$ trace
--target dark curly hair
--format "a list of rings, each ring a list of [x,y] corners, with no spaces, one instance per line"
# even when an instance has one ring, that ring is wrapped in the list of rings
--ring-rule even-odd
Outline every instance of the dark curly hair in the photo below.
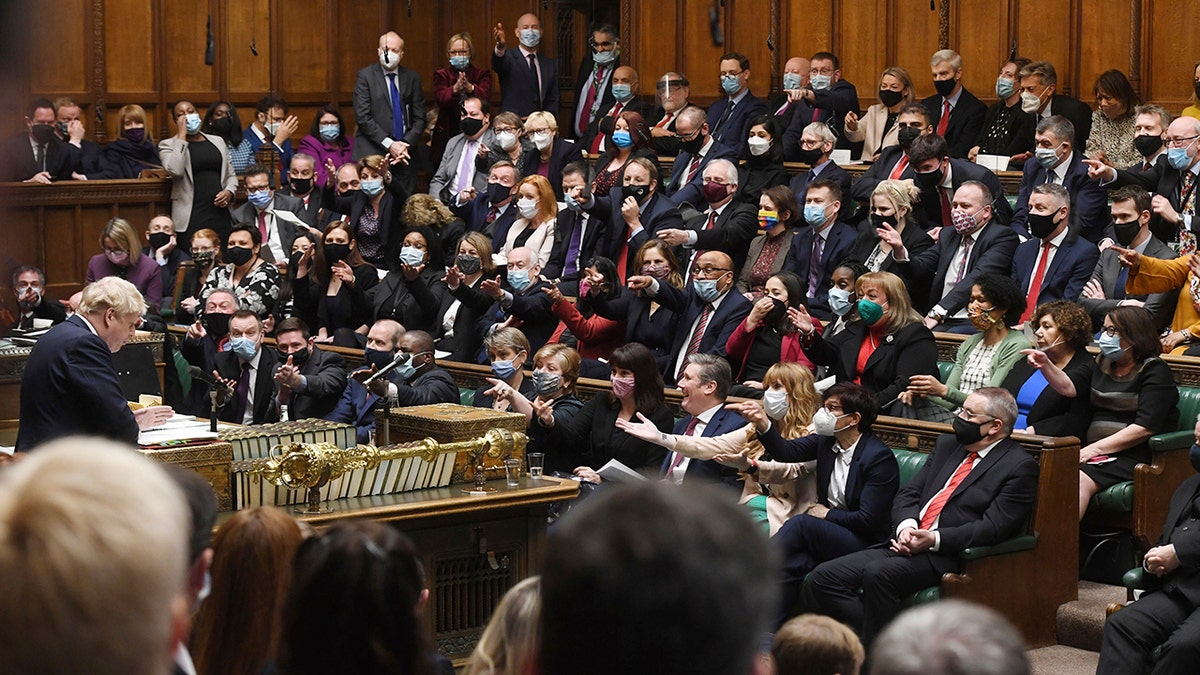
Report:
[[[1004,321],[1006,325],[1011,326],[1017,324],[1026,308],[1026,299],[1017,282],[1008,276],[997,274],[983,274],[976,278],[974,285],[978,287],[985,298],[991,302],[993,307],[1004,309]]]
[[[1071,346],[1076,350],[1084,349],[1092,342],[1092,321],[1086,310],[1077,303],[1066,300],[1056,300],[1038,306],[1033,314],[1032,323],[1035,327],[1040,323],[1042,317],[1048,315],[1056,325],[1064,343]]]

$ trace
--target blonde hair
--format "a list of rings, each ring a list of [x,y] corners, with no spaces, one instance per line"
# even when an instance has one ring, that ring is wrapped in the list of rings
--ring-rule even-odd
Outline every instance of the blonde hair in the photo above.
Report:
[[[99,238],[100,247],[104,248],[104,240],[107,238],[112,240],[128,252],[130,264],[135,266],[141,254],[140,241],[131,224],[123,218],[115,217],[109,220]]]
[[[185,579],[189,564],[187,533],[191,527],[191,516],[181,491],[162,469],[129,446],[102,439],[76,437],[50,442],[0,472],[0,627],[0,673],[59,672],[136,675],[160,673],[171,657],[169,651],[176,626],[183,620]]]
[[[413,195],[406,201],[402,210],[401,219],[407,226],[425,226],[440,232],[444,226],[455,220],[455,216],[446,205],[436,198],[426,193],[418,193]]]
[[[524,124],[525,131],[529,134],[531,126],[538,122],[544,122],[551,132],[558,132],[558,127],[557,120],[552,113],[545,111],[535,111],[528,116]]]
[[[363,170],[369,169],[377,174],[382,178],[386,178],[388,174],[388,163],[382,155],[369,155],[360,159],[357,164],[359,177],[361,180]]]
[[[512,327],[501,327],[483,339],[483,345],[486,350],[510,349],[517,353],[524,351],[528,357],[530,350],[530,344],[524,333],[519,329]]]
[[[473,41],[469,33],[470,32],[463,32],[457,33],[451,36],[447,43],[447,51],[449,52],[453,47],[453,45],[456,41],[461,40],[466,42],[470,53],[470,57],[474,57],[474,52]]]
[[[540,576],[532,576],[511,587],[497,607],[471,655],[465,671],[466,675],[523,675],[529,671],[535,660],[540,641],[541,599]]]
[[[903,100],[905,104],[910,104],[914,102],[916,98],[912,79],[908,72],[904,68],[897,66],[892,66],[887,68],[881,73],[877,89],[882,89],[882,78],[889,75],[895,78],[901,82],[905,89],[906,93]]]
[[[564,393],[574,393],[576,382],[578,378],[581,361],[581,356],[577,350],[567,345],[559,343],[547,343],[534,354],[533,365],[536,369],[538,362],[549,359],[557,360],[564,382]]]
[[[891,202],[899,217],[899,210],[903,207],[907,212],[902,223],[898,220],[899,230],[908,224],[913,216],[913,204],[920,200],[920,190],[910,181],[901,181],[888,179],[880,182],[872,193],[872,199],[876,196],[883,196]]]
[[[486,276],[491,274],[495,269],[492,260],[493,251],[490,238],[478,231],[470,231],[464,235],[455,247],[456,254],[455,258],[457,259],[457,255],[458,245],[465,241],[475,248],[480,258],[482,274]]]
[[[815,380],[811,370],[797,362],[780,362],[771,366],[763,376],[762,383],[765,390],[775,384],[780,384],[787,393],[788,409],[782,420],[778,422],[781,437],[788,440],[802,437],[808,434],[808,428],[817,409],[822,403],[820,394],[815,390]],[[747,444],[752,457],[760,457],[766,451],[756,438]]]
[[[143,315],[147,309],[143,295],[132,283],[115,276],[108,276],[92,282],[83,289],[77,312],[83,314],[101,313],[111,308],[118,317],[125,318]]]
[[[556,217],[558,211],[557,202],[553,188],[548,180],[541,175],[535,174],[521,179],[516,186],[518,197],[521,186],[528,184],[532,184],[537,192],[537,211],[530,227],[537,227]]]
[[[776,634],[771,651],[776,662],[778,675],[797,675],[801,673],[816,675],[857,675],[865,659],[865,651],[857,635],[847,626],[829,617],[815,614],[802,614],[786,622]]]
[[[901,278],[891,272],[870,272],[858,277],[855,290],[859,298],[864,298],[863,285],[869,283],[879,288],[888,298],[888,309],[885,329],[886,333],[894,333],[910,324],[919,322],[923,319],[913,308],[907,287]]]

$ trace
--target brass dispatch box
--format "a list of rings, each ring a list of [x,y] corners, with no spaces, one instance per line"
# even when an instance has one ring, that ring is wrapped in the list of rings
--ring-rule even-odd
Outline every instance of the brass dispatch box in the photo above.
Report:
[[[440,442],[452,442],[469,440],[483,436],[489,430],[495,428],[524,433],[526,429],[526,420],[523,414],[497,411],[489,408],[479,408],[447,403],[392,408],[388,412],[388,434],[387,443],[392,444],[420,440],[428,437]],[[458,453],[451,483],[471,482],[474,469],[469,466],[469,453]],[[503,465],[496,467],[488,467],[488,478],[504,478]],[[382,411],[376,411],[377,429],[381,428]],[[375,442],[383,443],[383,434],[377,430]],[[516,456],[523,460],[523,451]]]
[[[198,473],[209,482],[217,496],[219,510],[226,511],[233,509],[231,486],[230,465],[232,457],[232,445],[228,442],[216,441],[208,444],[161,448],[139,448],[148,459],[165,464],[175,464]]]

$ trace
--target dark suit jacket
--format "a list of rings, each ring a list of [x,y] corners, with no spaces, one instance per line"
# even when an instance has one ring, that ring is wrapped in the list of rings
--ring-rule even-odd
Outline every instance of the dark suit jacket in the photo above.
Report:
[[[564,270],[570,241],[580,223],[584,223],[584,229],[578,252],[578,264],[581,269],[594,255],[608,255],[609,224],[606,218],[594,216],[586,212],[567,208],[559,211],[556,220],[554,234],[554,244],[548,261],[541,274],[547,278],[568,281],[578,280],[579,270]]]
[[[289,210],[302,221],[311,227],[318,227],[321,204],[320,188],[315,186],[309,197],[308,204],[304,205],[303,196],[293,195],[291,187],[283,187],[276,191],[277,196],[281,195],[297,200]]]
[[[492,52],[492,69],[498,76],[502,95],[500,112],[513,112],[524,118],[534,111],[545,110],[558,117],[560,104],[558,90],[558,60],[544,56],[539,50],[537,60],[541,75],[541,90],[538,89],[538,82],[525,57],[518,46],[514,45],[506,49],[503,55],[498,57]],[[566,127],[571,125],[560,125]]]
[[[597,296],[592,299],[593,308],[597,315],[616,321],[625,321],[627,341],[642,344],[651,350],[661,371],[665,372],[672,363],[671,355],[679,323],[679,315],[666,307],[660,306],[651,314],[651,300],[635,294],[623,286],[617,298],[609,299]]]
[[[1056,94],[1051,97],[1050,112],[1054,115],[1061,115],[1067,118],[1073,124],[1075,133],[1075,141],[1073,146],[1077,148],[1085,148],[1090,134],[1092,119],[1092,108],[1076,98],[1060,94]]]
[[[1045,271],[1036,305],[1055,300],[1077,301],[1083,288],[1091,277],[1099,256],[1099,250],[1095,245],[1073,232],[1068,233]],[[1018,245],[1013,259],[1012,276],[1027,297],[1042,243],[1041,239],[1033,238]]]
[[[645,475],[656,475],[667,452],[659,445],[638,439],[615,428],[615,422],[620,412],[620,406],[612,403],[606,392],[591,397],[568,423],[555,425],[551,430],[550,438],[556,451],[546,456],[547,468],[553,466],[560,470],[569,471],[582,464],[597,470],[610,460],[615,459]],[[665,433],[672,428],[673,420],[669,407],[660,405],[645,416]]]
[[[846,80],[841,79],[824,92],[815,92],[815,101],[811,104],[804,102],[805,110],[794,112],[790,123],[784,133],[784,146],[790,153],[793,148],[798,149],[799,140],[805,127],[815,121],[825,122],[838,138],[837,148],[849,148],[851,144],[843,135],[845,114],[852,110],[857,112],[859,103],[857,91],[854,85]],[[795,159],[789,155],[788,160]]]
[[[733,490],[734,497],[742,495],[743,483],[737,470],[719,463],[714,460],[705,460],[691,459],[683,478],[683,482],[692,485],[707,483],[717,484]],[[738,414],[722,405],[712,416],[702,432],[701,437],[715,437],[744,427],[747,422]],[[683,435],[694,416],[688,415],[675,422],[672,434]],[[669,452],[662,465],[660,475],[665,478],[674,454]]]
[[[937,365],[937,348],[932,332],[921,323],[910,324],[893,333],[887,333],[867,361],[861,374],[856,372],[858,354],[869,329],[860,321],[848,323],[843,330],[828,338],[817,335],[806,353],[815,363],[832,367],[838,381],[857,380],[873,394],[881,409],[886,409],[908,385],[911,375],[939,375]]]
[[[389,273],[366,293],[373,309],[373,320],[388,318],[396,320],[408,330],[424,330],[434,335],[440,318],[437,314],[439,302],[430,285],[437,283],[435,274],[423,274],[410,283],[401,272],[395,271]]]
[[[361,383],[351,378],[347,383],[336,406],[329,412],[322,417],[327,420],[349,424],[354,424],[356,428],[356,439],[358,443],[365,444],[370,442],[371,434],[375,428],[375,417],[374,412],[380,399],[366,389]]]
[[[890,538],[890,510],[899,486],[899,466],[892,450],[868,430],[860,436],[850,463],[845,489],[846,509],[830,509],[825,520],[846,528],[865,541],[877,543]],[[818,502],[828,506],[828,490],[837,456],[833,449],[835,438],[813,434],[792,440],[784,440],[779,434],[777,426],[773,424],[767,432],[759,434],[759,438],[771,459],[783,462],[803,462],[816,460]]]
[[[693,158],[692,154],[685,151],[680,151],[674,161],[671,179],[667,185],[666,194],[670,195],[670,200],[678,206],[688,202],[699,209],[705,205],[702,192],[703,172],[708,163],[715,159],[723,158],[728,159],[736,164],[738,160],[738,152],[734,148],[714,142],[706,154],[702,157],[694,178],[689,182],[684,183],[688,173],[688,167]]]
[[[581,60],[579,68],[574,82],[575,104],[572,110],[569,125],[560,125],[560,129],[567,128],[571,130],[571,134],[580,138],[586,135],[589,125],[586,111],[582,122],[584,134],[576,134],[575,124],[580,109],[586,101],[588,91],[592,85],[596,68],[592,51],[588,50]],[[606,114],[615,102],[615,98],[612,93],[612,71],[621,66],[615,61],[605,66],[606,70],[605,77],[597,94],[598,104],[595,115],[596,119]]]
[[[830,160],[818,173],[814,180],[823,179],[833,181],[842,189],[842,203],[839,211],[838,220],[849,222],[856,210],[855,198],[851,195],[852,181],[849,173]],[[798,206],[802,212],[804,206],[808,183],[808,179],[811,169],[805,169],[796,173],[790,180],[789,187],[797,199]]]
[[[853,184],[850,194],[854,201],[869,202],[872,194],[879,183],[890,178],[891,173],[904,152],[898,145],[883,147],[878,158]],[[899,177],[900,180],[915,178],[915,170],[910,162],[905,167]]]
[[[385,187],[378,209],[378,219],[384,251],[384,268],[391,270],[399,270],[399,254],[403,238],[401,216],[402,209],[410,194],[399,179],[393,178]],[[360,189],[351,191],[338,196],[333,189],[333,180],[321,192],[322,207],[328,211],[346,214],[353,229],[357,233],[359,221],[371,201]]]
[[[657,192],[652,195],[642,211],[640,218],[642,229],[631,237],[620,209],[625,197],[623,187],[615,186],[607,196],[595,196],[593,202],[586,210],[598,218],[603,218],[606,222],[605,230],[607,236],[597,244],[596,254],[605,256],[616,263],[623,246],[627,243],[627,273],[634,274],[633,264],[637,251],[652,237],[659,231],[665,229],[684,229],[684,223],[682,215],[674,202]]]
[[[1122,299],[1138,299],[1145,303],[1144,307],[1153,316],[1156,326],[1160,329],[1170,325],[1174,314],[1179,288],[1168,292],[1145,295],[1129,295],[1125,293],[1125,286],[1123,282],[1118,292],[1117,282],[1121,275],[1122,269],[1118,254],[1111,248],[1101,252],[1091,277],[1099,282],[1106,299],[1079,298],[1079,303],[1091,315],[1096,331],[1102,325],[1104,316],[1119,304]],[[1151,234],[1144,251],[1145,255],[1161,259],[1173,259],[1179,256],[1176,251]]]
[[[493,300],[478,290],[461,283],[457,289],[452,291],[444,284],[439,282],[431,288],[440,301],[434,322],[436,345],[436,350],[451,352],[447,359],[452,361],[474,363],[480,351],[483,336],[476,331],[476,322],[492,306]],[[457,312],[453,326],[453,335],[448,337],[442,327],[442,319],[455,300],[461,301],[461,305]]]
[[[1071,158],[1063,184],[1071,198],[1070,215],[1072,228],[1094,244],[1107,236],[1112,236],[1110,215],[1107,203],[1107,191],[1087,176],[1087,167],[1082,161],[1083,155],[1076,149]],[[1026,221],[1030,196],[1035,186],[1046,182],[1048,172],[1035,159],[1025,162],[1022,180],[1012,219],[1012,228],[1023,237],[1029,237]],[[1165,162],[1165,157],[1159,160]]]
[[[550,157],[548,163],[548,179],[555,191],[556,198],[561,201],[563,197],[561,184],[563,167],[572,162],[582,160],[583,156],[581,146],[565,139],[560,135],[556,135],[553,139]],[[535,148],[526,151],[524,156],[521,160],[521,165],[525,167],[524,176],[537,175],[540,161],[540,152]]]
[[[90,180],[113,179],[122,178],[116,167],[111,166],[104,157],[100,146],[96,143],[86,139],[82,139],[75,153],[75,162],[71,170],[83,174]]]
[[[1200,605],[1200,570],[1195,563],[1200,557],[1200,537],[1197,529],[1190,520],[1195,508],[1194,504],[1200,489],[1200,475],[1192,475],[1184,481],[1172,496],[1161,536],[1157,545],[1173,544],[1182,564],[1177,568],[1162,578],[1161,587],[1163,591],[1178,594],[1185,598],[1194,606]]]
[[[981,146],[983,152],[989,149],[995,154],[1010,156],[1026,152],[1032,152],[1035,142],[1035,129],[1037,121],[1034,115],[1021,111],[1019,99],[1012,112],[1013,118],[1012,127],[1007,145],[997,148],[986,148],[987,134],[1005,106],[1004,101],[999,101],[989,106],[985,114],[984,120],[975,141],[975,145]]]
[[[517,217],[517,211],[515,200],[510,201],[505,208],[490,225],[486,221],[487,215],[491,206],[485,197],[478,197],[461,205],[456,205],[452,199],[449,205],[450,210],[462,219],[467,231],[479,231],[492,238],[494,252],[502,247],[505,235]]]
[[[1182,171],[1171,167],[1164,152],[1156,160],[1150,170],[1145,172],[1135,169],[1117,170],[1117,175],[1114,181],[1103,188],[1113,188],[1131,184],[1140,185],[1152,194],[1157,194],[1166,197],[1175,211],[1180,212],[1184,209],[1181,202],[1182,194]],[[1168,223],[1156,214],[1152,213],[1150,224],[1151,231],[1160,241],[1169,243],[1178,241],[1178,225]],[[1200,219],[1193,219],[1193,232],[1200,228]],[[1192,192],[1200,190],[1200,181],[1196,181],[1197,187]],[[1200,191],[1194,197],[1200,201]]]
[[[393,134],[393,110],[389,95],[389,82],[381,65],[377,62],[358,70],[353,97],[354,108],[357,126],[354,139],[353,156],[355,160],[374,154],[384,155],[388,154],[382,143]],[[399,66],[396,73],[396,86],[402,102],[401,111],[404,117],[404,138],[392,140],[407,142],[411,147],[410,153],[416,158],[426,124],[426,112],[420,77],[415,71]],[[409,195],[415,191],[415,161],[410,164],[397,164],[392,167],[393,173]]]
[[[707,121],[711,133],[717,142],[731,147],[738,148],[742,147],[746,142],[749,120],[758,115],[766,112],[766,108],[764,103],[747,90],[740,102],[730,111],[727,119],[721,125],[720,122],[730,104],[731,99],[725,96],[714,102],[708,109]]]
[[[0,158],[0,181],[25,181],[40,172],[28,133],[20,133],[5,141]],[[56,138],[47,144],[45,163],[46,169],[54,180],[70,180],[72,169],[77,161],[79,149]]]
[[[286,211],[302,220],[301,214],[304,210],[303,203],[301,199],[276,192],[273,197],[273,202],[269,207],[269,211]],[[278,231],[281,247],[285,254],[290,254],[295,239],[299,233],[297,225],[275,215],[274,222]],[[248,223],[257,227],[258,210],[249,201],[234,209],[230,210],[235,223]],[[277,261],[266,241],[264,241],[260,250],[260,256],[268,262],[283,262],[287,261]],[[319,199],[310,199],[310,202],[319,202]]]
[[[701,313],[705,303],[696,296],[690,283],[683,291],[664,282],[660,282],[654,300],[679,315],[677,330],[673,337],[673,344],[664,374],[669,384],[675,382],[676,372],[670,372],[690,339],[692,327]],[[724,298],[710,317],[699,346],[699,352],[726,356],[726,343],[734,330],[750,312],[753,305],[731,285]]]
[[[106,343],[88,329],[82,317],[74,316],[54,326],[37,341],[28,358],[21,376],[19,429],[16,444],[16,451],[27,451],[54,439],[78,434],[99,436],[127,443],[137,443],[138,427],[123,395],[112,353]]]
[[[347,378],[345,361],[341,355],[333,352],[325,352],[314,346],[308,359],[299,370],[308,383],[306,392],[295,393],[289,404],[288,418],[294,420],[313,418],[322,418],[336,407],[346,385]]]
[[[987,186],[993,198],[992,205],[993,214],[992,221],[1004,226],[1012,221],[1013,211],[1006,198],[1003,186],[996,175],[987,168],[966,160],[951,158],[950,163],[950,192],[947,196],[952,204],[954,192],[966,181],[978,181]],[[923,212],[927,230],[939,226],[947,226],[953,223],[942,223],[942,204],[939,189],[922,189],[919,207],[914,211]]]
[[[947,501],[940,514],[937,530],[940,536],[940,547],[934,557],[955,557],[966,547],[998,544],[1020,533],[1031,515],[1037,491],[1038,462],[1019,445],[1007,437],[990,450],[985,458],[978,461]],[[920,511],[944,486],[967,455],[967,450],[950,435],[939,436],[929,458],[913,479],[898,491],[892,512],[893,528],[908,519],[920,520]]]
[[[413,406],[437,403],[460,403],[460,398],[457,386],[449,373],[434,363],[425,367],[408,382],[401,381],[394,370],[388,376],[390,380],[397,388],[397,399],[400,406]]]
[[[1011,274],[1012,262],[1019,240],[1014,231],[1001,225],[990,222],[983,227],[970,249],[967,263],[968,267],[962,281],[957,284],[943,297],[942,293],[950,265],[956,256],[960,255],[963,237],[951,228],[944,230],[935,245],[919,255],[909,255],[909,262],[896,264],[899,274],[907,280],[916,282],[932,278],[928,300],[924,303],[918,298],[912,298],[918,310],[924,312],[939,304],[951,315],[966,306],[975,279],[981,274],[992,273],[1007,275]]]
[[[273,377],[279,365],[277,350],[263,347],[256,372],[252,419],[253,425],[279,421],[279,410],[275,402],[277,392]],[[222,378],[238,381],[241,374],[241,360],[231,351],[217,353],[214,357],[215,368]],[[236,417],[236,392],[224,402],[219,416],[222,421],[242,424],[242,419]]]
[[[818,287],[812,294],[812,301],[806,301],[808,311],[823,319],[829,319],[831,315],[828,303],[828,295],[833,271],[843,262],[854,246],[857,234],[854,228],[840,221],[836,221],[830,226],[821,255],[821,270],[817,273]],[[810,267],[813,245],[814,228],[810,225],[800,229],[792,240],[783,269],[799,275],[805,296],[810,296],[809,279]]]
[[[1068,398],[1059,394],[1051,387],[1047,386],[1036,399],[1026,416],[1027,425],[1032,426],[1038,434],[1057,437],[1073,436],[1084,440],[1092,418],[1090,395]],[[1089,392],[1096,361],[1085,349],[1079,349],[1063,370],[1075,385],[1077,392]],[[1002,386],[1016,397],[1034,371],[1025,359],[1018,359],[1013,365]]]
[[[476,330],[485,336],[492,324],[502,322],[510,316],[515,316],[523,321],[521,330],[529,340],[531,349],[535,352],[548,342],[557,327],[559,320],[551,311],[552,302],[547,294],[541,290],[550,286],[544,281],[537,281],[521,294],[510,288],[506,288],[513,296],[513,301],[506,311],[498,302],[494,303],[476,324]]]
[[[733,275],[736,280],[744,264],[750,243],[758,233],[757,208],[735,200],[729,202],[715,220],[712,229],[702,229],[706,226],[708,215],[704,212],[698,212],[690,216],[685,224],[686,228],[697,232],[696,244],[689,252],[686,248],[679,256],[682,270],[686,271],[700,251],[717,250],[728,254],[733,261]]]
[[[987,109],[985,105],[963,86],[957,104],[952,107],[945,138],[949,146],[949,150],[951,158],[966,158],[969,151],[973,146],[981,128]],[[929,113],[933,126],[937,128],[943,108],[943,98],[936,94],[922,100],[921,103]]]
[[[858,226],[856,240],[846,256],[865,263],[880,241],[875,228],[868,220],[863,220]],[[910,256],[916,256],[933,247],[935,243],[928,233],[911,221],[901,232],[901,239]],[[921,289],[928,294],[928,284],[909,281],[910,297],[922,297]],[[888,256],[880,266],[880,270],[899,274],[894,256]]]

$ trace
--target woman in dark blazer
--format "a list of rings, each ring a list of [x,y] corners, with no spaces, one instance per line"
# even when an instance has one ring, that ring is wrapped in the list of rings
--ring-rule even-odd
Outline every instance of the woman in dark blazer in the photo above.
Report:
[[[373,320],[370,292],[380,282],[376,268],[363,260],[358,251],[354,235],[348,224],[343,221],[334,221],[325,228],[320,246],[314,245],[300,258],[292,286],[295,314],[317,319],[315,325],[310,324],[316,341],[356,349],[365,346],[366,334]]]
[[[617,321],[626,321],[626,342],[642,344],[650,350],[659,364],[661,370],[665,370],[670,359],[678,322],[678,315],[650,299],[637,294],[622,285],[620,294],[612,299],[599,296],[592,298],[593,308],[598,316]],[[659,239],[652,239],[644,244],[638,251],[629,275],[640,274],[654,277],[681,289],[684,284],[678,262],[670,247]]]
[[[431,289],[440,279],[440,268],[430,261],[441,259],[440,249],[436,242],[436,236],[426,227],[411,227],[398,239],[404,244],[397,270],[390,271],[372,290],[369,296],[375,320],[386,318],[394,319],[408,330],[422,330],[434,335],[439,299]]]
[[[457,243],[457,252],[453,264],[449,266],[443,279],[432,288],[439,302],[434,325],[435,347],[437,351],[451,353],[445,359],[461,362],[474,363],[481,352],[482,336],[473,328],[478,318],[490,308],[494,300],[479,290],[479,283],[484,279],[493,278],[495,270],[492,264],[492,249],[490,239],[479,232],[469,232]]]
[[[911,408],[897,401],[898,394],[907,389],[911,377],[915,375],[938,376],[936,343],[932,332],[923,325],[921,316],[914,310],[904,282],[897,275],[887,272],[872,272],[859,277],[856,283],[860,321],[848,324],[845,329],[827,339],[816,333],[812,319],[804,308],[788,310],[788,314],[808,343],[803,345],[806,353],[815,363],[832,367],[837,381],[850,380],[860,384],[873,393],[881,413],[911,418],[916,415]]]
[[[890,246],[879,237],[877,230],[890,227],[900,232],[902,241],[910,257],[915,256],[934,245],[934,241],[919,224],[913,210],[913,205],[919,198],[921,191],[909,182],[885,180],[879,183],[872,194],[869,216],[858,226],[858,236],[849,257],[862,262],[870,272],[888,271],[893,272],[896,265]],[[921,297],[925,295],[910,290],[910,297]]]
[[[1074,387],[1074,392],[1088,392],[1096,362],[1086,349],[1091,340],[1091,319],[1085,310],[1074,302],[1059,300],[1038,306],[1030,323],[1036,340],[1036,350],[1026,350],[1027,358],[1015,362],[1002,386],[1012,393],[1017,402],[1018,416],[1014,429],[1049,436],[1074,436],[1084,440],[1092,415],[1090,396],[1065,396],[1057,390],[1052,381],[1066,385],[1057,375],[1064,375]]]
[[[402,239],[400,219],[403,206],[409,195],[398,179],[393,179],[387,160],[381,155],[369,155],[358,161],[361,190],[350,190],[342,195],[335,194],[335,181],[329,181],[321,192],[322,208],[349,216],[349,222],[355,236],[360,254],[364,260],[379,269],[398,271],[400,267],[399,253]],[[336,176],[337,169],[330,160],[325,166],[329,175]]]
[[[541,175],[549,180],[557,200],[563,200],[562,182],[562,169],[569,163],[583,159],[582,149],[579,145],[563,138],[559,133],[558,125],[554,115],[545,111],[538,111],[529,115],[524,124],[525,135],[534,146],[525,152],[519,163],[522,168],[522,176]]]

